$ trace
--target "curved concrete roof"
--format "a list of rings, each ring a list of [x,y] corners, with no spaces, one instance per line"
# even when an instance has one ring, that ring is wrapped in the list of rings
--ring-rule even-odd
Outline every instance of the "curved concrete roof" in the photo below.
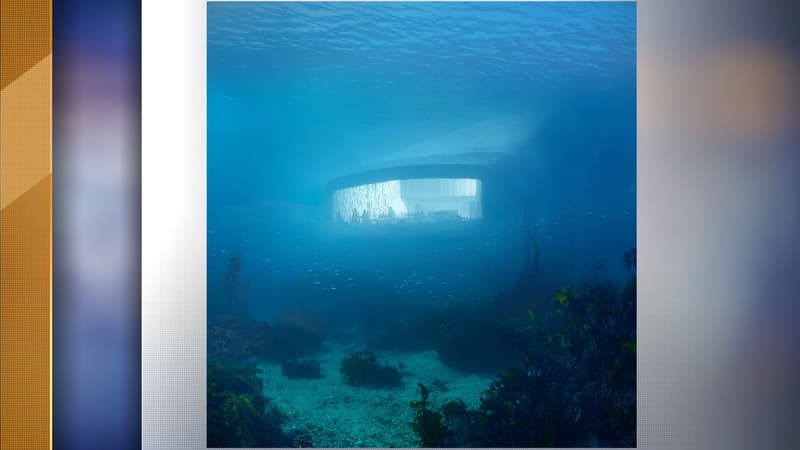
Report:
[[[489,170],[482,165],[464,164],[428,164],[426,165],[412,165],[384,168],[364,171],[337,178],[329,182],[326,188],[326,193],[349,187],[392,180],[430,178],[472,178],[483,179]]]

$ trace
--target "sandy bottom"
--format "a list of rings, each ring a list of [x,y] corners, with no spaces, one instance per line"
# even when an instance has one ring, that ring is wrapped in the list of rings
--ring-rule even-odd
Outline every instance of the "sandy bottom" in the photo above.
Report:
[[[433,390],[430,397],[431,404],[435,407],[460,397],[469,407],[478,407],[481,393],[485,391],[492,379],[483,376],[462,374],[442,365],[434,351],[428,351],[415,353],[375,352],[380,362],[395,366],[402,362],[403,387],[391,389],[376,389],[353,387],[344,383],[339,370],[341,360],[351,351],[357,349],[350,345],[327,342],[325,351],[314,357],[320,361],[323,378],[316,380],[293,380],[282,375],[280,364],[262,364],[265,393],[286,416],[284,425],[287,430],[294,428],[304,429],[310,433],[315,447],[418,447],[418,440],[411,427],[414,413],[409,402],[420,399],[417,383],[421,382]],[[445,383],[445,389],[432,387],[436,379]]]

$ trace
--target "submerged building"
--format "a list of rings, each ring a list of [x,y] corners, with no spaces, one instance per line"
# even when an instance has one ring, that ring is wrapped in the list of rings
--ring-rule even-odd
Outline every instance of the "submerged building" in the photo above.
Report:
[[[483,181],[486,173],[481,166],[453,164],[437,164],[433,165],[419,165],[388,168],[357,173],[333,180],[327,187],[328,216],[336,222],[362,223],[410,221],[428,222],[448,220],[480,220],[483,216]]]
[[[344,176],[340,176],[329,183],[326,190],[327,215],[332,221],[349,223],[400,222],[469,221],[485,219],[488,210],[494,216],[496,201],[504,183],[497,171],[498,165],[513,155],[518,148],[526,145],[536,121],[526,116],[505,115],[486,119],[450,130],[391,152],[376,151],[357,165],[360,171]],[[494,203],[488,209],[486,201]]]

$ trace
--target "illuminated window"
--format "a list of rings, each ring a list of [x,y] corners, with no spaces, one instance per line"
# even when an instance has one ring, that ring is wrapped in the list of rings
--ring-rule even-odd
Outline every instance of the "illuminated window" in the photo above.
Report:
[[[333,219],[337,221],[351,222],[398,221],[428,221],[462,219],[481,219],[480,180],[468,178],[427,178],[425,179],[405,179],[366,184],[337,190],[333,195]]]

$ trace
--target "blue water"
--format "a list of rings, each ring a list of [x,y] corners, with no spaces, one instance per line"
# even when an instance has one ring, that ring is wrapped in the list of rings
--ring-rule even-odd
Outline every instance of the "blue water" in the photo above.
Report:
[[[243,275],[252,278],[250,302],[255,310],[275,310],[264,303],[284,302],[288,285],[295,284],[325,248],[300,237],[317,228],[324,199],[324,186],[333,178],[386,162],[414,144],[478,124],[494,123],[514,136],[495,163],[516,193],[527,193],[532,215],[542,222],[541,238],[545,253],[577,245],[575,260],[563,278],[575,279],[606,261],[610,271],[618,268],[619,253],[635,244],[635,5],[630,3],[356,3],[334,4],[302,3],[219,3],[208,4],[208,238],[209,295],[214,296],[214,281],[228,264],[225,252],[242,250]],[[483,270],[503,273],[514,269],[494,266]],[[563,256],[544,254],[555,264]]]
[[[531,296],[549,298],[561,287],[601,280],[624,281],[628,275],[621,261],[622,252],[636,245],[636,6],[632,3],[245,3],[209,2],[208,7],[208,123],[208,289],[209,321],[222,314],[231,255],[240,252],[242,288],[249,316],[266,321],[298,316],[321,330],[358,329],[375,309],[397,310],[413,305],[441,307],[452,304],[486,301],[513,287],[524,269],[527,242],[534,239],[540,260]],[[345,226],[331,223],[325,212],[327,184],[335,178],[370,169],[427,162],[475,164],[490,170],[493,189],[486,191],[483,220],[466,223]]]

